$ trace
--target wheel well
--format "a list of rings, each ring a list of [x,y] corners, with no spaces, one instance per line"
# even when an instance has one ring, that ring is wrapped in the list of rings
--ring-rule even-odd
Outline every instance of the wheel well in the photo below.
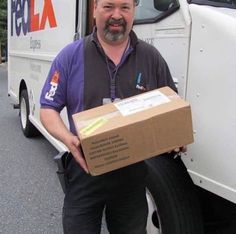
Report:
[[[19,100],[21,95],[22,90],[27,90],[27,88],[26,84],[24,80],[22,80],[20,84],[19,91]]]

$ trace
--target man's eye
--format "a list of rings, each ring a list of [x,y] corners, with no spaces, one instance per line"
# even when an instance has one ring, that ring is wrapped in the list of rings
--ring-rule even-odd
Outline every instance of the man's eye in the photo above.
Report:
[[[111,9],[113,7],[109,5],[105,5],[104,8],[105,9]]]
[[[131,8],[127,6],[123,6],[122,9],[125,10],[129,10]]]

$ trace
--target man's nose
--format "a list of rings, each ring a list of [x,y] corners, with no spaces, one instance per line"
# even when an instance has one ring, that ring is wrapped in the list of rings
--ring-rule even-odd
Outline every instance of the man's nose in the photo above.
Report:
[[[117,19],[118,19],[122,18],[122,14],[120,8],[119,7],[115,7],[112,14],[112,18]]]

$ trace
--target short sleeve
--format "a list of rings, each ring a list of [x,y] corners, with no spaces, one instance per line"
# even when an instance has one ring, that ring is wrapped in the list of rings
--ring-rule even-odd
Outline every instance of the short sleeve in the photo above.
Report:
[[[67,75],[62,65],[59,60],[59,57],[56,57],[52,64],[50,69],[46,80],[42,90],[40,100],[41,108],[48,108],[53,109],[59,112],[63,109],[66,104],[66,95],[67,85],[66,81],[67,79]]]

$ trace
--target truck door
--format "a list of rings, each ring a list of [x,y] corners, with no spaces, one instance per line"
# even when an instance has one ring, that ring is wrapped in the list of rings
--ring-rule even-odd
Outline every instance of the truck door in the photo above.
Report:
[[[236,96],[235,88],[236,84],[235,74],[236,74],[235,58],[236,46],[236,8],[235,1],[222,0],[202,1],[192,0],[189,6],[192,22],[191,39],[189,63],[189,78],[187,88],[187,100],[191,103],[195,136],[195,142],[188,150],[189,157],[185,161],[194,183],[224,198],[236,203],[236,172],[235,168],[236,162],[235,152],[236,108],[235,104]]]
[[[94,1],[89,1],[91,0],[85,1],[81,1],[77,0],[76,3],[76,24],[75,35],[75,39],[78,39],[82,37],[91,33],[94,25],[93,11],[94,5]]]

